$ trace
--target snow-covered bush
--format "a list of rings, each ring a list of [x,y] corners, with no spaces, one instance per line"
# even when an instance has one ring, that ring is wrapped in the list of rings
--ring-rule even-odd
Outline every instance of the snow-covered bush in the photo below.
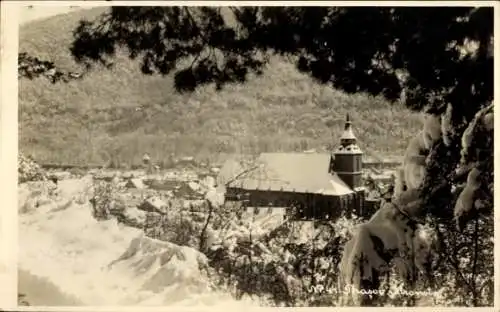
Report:
[[[116,181],[109,182],[101,180],[95,180],[94,178],[93,182],[91,195],[90,202],[92,210],[92,214],[96,219],[101,220],[106,220],[112,217],[112,216],[116,216],[122,213],[125,207],[123,200],[119,197],[120,191],[120,187]]]
[[[293,222],[287,221],[264,236],[253,239],[248,238],[242,238],[224,246],[218,246],[208,253],[212,265],[220,274],[219,284],[225,285],[230,289],[234,289],[236,295],[240,297],[244,295],[264,297],[272,301],[273,305],[302,306],[337,305],[341,292],[337,289],[338,267],[344,243],[351,238],[360,219],[343,217],[334,222],[308,221]]]
[[[19,152],[18,159],[18,183],[22,183],[30,181],[43,181],[47,180],[47,175],[45,171],[31,158],[26,156]]]

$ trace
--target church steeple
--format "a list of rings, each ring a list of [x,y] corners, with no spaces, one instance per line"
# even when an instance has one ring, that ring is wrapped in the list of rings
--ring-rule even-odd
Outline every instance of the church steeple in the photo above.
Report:
[[[341,143],[342,146],[345,147],[349,145],[356,144],[357,139],[356,138],[353,132],[352,127],[352,123],[350,119],[349,113],[347,113],[346,117],[345,128],[344,126],[344,131],[340,139]]]
[[[347,114],[344,130],[340,138],[340,144],[334,153],[333,157],[334,161],[333,162],[332,171],[339,175],[340,178],[353,189],[355,189],[362,186],[361,175],[362,177],[362,156],[363,154],[360,148],[357,144],[357,139],[353,132],[351,119],[349,114]]]

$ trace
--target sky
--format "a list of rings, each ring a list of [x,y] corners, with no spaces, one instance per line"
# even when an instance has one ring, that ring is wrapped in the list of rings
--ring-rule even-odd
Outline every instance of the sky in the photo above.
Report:
[[[21,25],[35,20],[46,18],[61,14],[72,12],[77,10],[86,9],[92,8],[94,6],[87,6],[83,7],[75,6],[59,5],[57,6],[30,6],[32,7],[26,6],[20,7],[19,12],[19,22]]]

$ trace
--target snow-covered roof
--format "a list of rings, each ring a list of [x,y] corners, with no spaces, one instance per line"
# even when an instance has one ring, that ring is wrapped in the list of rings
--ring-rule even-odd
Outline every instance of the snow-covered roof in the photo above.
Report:
[[[239,188],[250,190],[262,190],[292,192],[320,194],[331,196],[341,196],[353,193],[353,191],[336,173],[329,173],[331,155],[327,153],[263,153],[258,158],[255,165],[249,168],[237,168],[240,170],[234,170],[234,162],[228,162],[221,170],[221,174],[231,174],[228,176],[221,176],[218,181],[226,181],[228,187]]]

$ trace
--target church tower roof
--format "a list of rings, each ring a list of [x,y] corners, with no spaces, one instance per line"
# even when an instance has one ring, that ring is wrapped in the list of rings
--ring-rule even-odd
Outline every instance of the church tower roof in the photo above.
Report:
[[[353,132],[352,127],[352,122],[351,122],[349,114],[347,114],[346,117],[346,121],[343,133],[340,139],[341,139],[341,143],[343,143],[354,144],[357,139]]]
[[[344,130],[340,138],[340,145],[336,152],[335,151],[336,154],[340,153],[344,154],[347,153],[351,154],[352,153],[357,154],[362,152],[358,145],[357,144],[357,139],[353,132],[352,125],[349,114],[347,114],[346,119]]]

